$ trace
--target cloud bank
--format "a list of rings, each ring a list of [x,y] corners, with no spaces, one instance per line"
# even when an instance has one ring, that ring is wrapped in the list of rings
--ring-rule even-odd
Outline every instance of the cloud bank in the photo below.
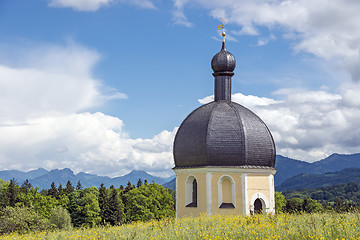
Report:
[[[34,46],[20,50],[9,49],[8,46],[0,46],[0,52],[2,56],[8,56],[10,51],[15,56],[12,60],[5,57],[0,59],[0,164],[2,168],[11,169],[27,170],[42,167],[49,169],[69,167],[77,172],[81,171],[90,172],[102,175],[117,176],[122,175],[135,168],[149,171],[158,175],[169,176],[173,162],[172,157],[172,144],[176,128],[172,131],[164,131],[150,139],[131,139],[126,132],[122,120],[99,112],[93,113],[86,112],[93,107],[104,104],[109,100],[118,99],[126,99],[126,94],[120,92],[108,93],[104,91],[107,87],[103,86],[100,80],[93,77],[93,68],[101,58],[99,53],[75,43],[69,43],[63,46],[48,45]]]

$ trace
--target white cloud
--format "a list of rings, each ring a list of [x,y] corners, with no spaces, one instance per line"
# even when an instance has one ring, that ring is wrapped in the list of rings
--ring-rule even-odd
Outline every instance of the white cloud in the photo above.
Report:
[[[263,46],[267,44],[269,42],[265,40],[258,40],[257,45],[258,46]]]
[[[118,0],[122,3],[124,3],[135,6],[147,9],[156,9],[156,8],[152,2],[151,0]]]
[[[188,0],[172,0],[174,3],[175,10],[173,12],[173,17],[172,19],[176,25],[182,25],[186,27],[193,27],[194,25],[194,24],[190,22],[187,18],[184,13],[184,5],[187,4]]]
[[[237,93],[232,96],[232,100],[247,107],[261,117],[268,126],[272,133],[275,140],[278,154],[280,154],[298,159],[309,161],[319,160],[335,152],[342,153],[351,153],[360,151],[360,132],[358,119],[360,119],[360,104],[357,100],[360,93],[360,88],[358,84],[351,84],[353,85],[344,87],[340,94],[329,93],[324,91],[312,91],[300,89],[281,89],[274,93],[282,100],[277,100],[248,95]],[[212,101],[213,95],[199,100],[200,104]]]
[[[340,68],[349,72],[353,80],[360,81],[360,41],[360,15],[357,13],[360,8],[360,2],[355,0],[288,0],[284,1],[276,0],[252,0],[254,1],[240,0],[236,1],[230,0],[195,0],[190,3],[208,9],[210,15],[217,19],[226,18],[228,22],[236,24],[240,27],[240,30],[235,30],[231,33],[238,34],[260,35],[258,27],[266,27],[271,31],[280,30],[285,38],[291,41],[295,51],[303,51],[308,52],[326,60]],[[186,18],[183,10],[187,1],[180,1],[182,4],[180,9]],[[261,38],[257,44],[261,46],[264,42]]]
[[[58,7],[62,8],[69,7],[75,9],[73,10],[82,11],[96,11],[100,9],[102,7],[118,2],[136,6],[139,7],[149,9],[155,9],[155,7],[151,0],[146,0],[51,0],[49,4],[50,7]]]
[[[100,113],[81,113],[77,114],[68,114],[60,116],[46,116],[27,120],[27,125],[13,126],[0,126],[0,163],[3,168],[26,170],[41,167],[49,169],[69,167],[76,172],[82,171],[101,175],[118,176],[125,174],[134,168],[153,172],[163,176],[167,176],[172,173],[170,169],[173,165],[172,150],[172,144],[176,129],[171,132],[167,131],[162,132],[151,139],[130,139],[124,130],[124,124],[120,119]]]
[[[72,113],[82,111],[101,104],[110,99],[119,99],[126,98],[126,94],[115,92],[110,95],[106,95],[103,91],[101,82],[96,79],[92,76],[92,69],[99,60],[100,56],[96,51],[83,47],[74,43],[69,43],[64,46],[57,46],[51,45],[30,47],[15,51],[12,47],[0,47],[0,53],[4,55],[13,51],[16,56],[12,61],[0,59],[0,122],[8,124],[16,124],[25,120],[29,117],[41,116],[52,114],[61,114]]]
[[[97,11],[100,7],[109,5],[111,3],[115,1],[113,0],[51,0],[49,4],[49,6],[54,7],[70,7],[78,11]]]

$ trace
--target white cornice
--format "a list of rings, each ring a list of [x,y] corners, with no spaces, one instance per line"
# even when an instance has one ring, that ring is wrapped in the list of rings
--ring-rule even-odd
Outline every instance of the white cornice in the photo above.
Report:
[[[246,173],[250,174],[273,175],[277,172],[276,171],[275,169],[255,168],[246,168],[226,167],[218,167],[220,168],[212,167],[202,167],[198,168],[183,168],[173,169],[176,174],[181,174],[208,173],[225,173],[223,172],[230,173]]]

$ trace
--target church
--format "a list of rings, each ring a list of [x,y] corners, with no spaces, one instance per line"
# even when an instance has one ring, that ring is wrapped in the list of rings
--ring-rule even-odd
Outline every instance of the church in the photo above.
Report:
[[[225,33],[223,33],[222,49],[212,59],[211,63],[214,79],[214,101],[195,109],[181,124],[175,137],[173,152],[175,165],[173,169],[176,174],[176,217],[198,216],[202,214],[213,215],[243,214],[262,213],[275,213],[274,182],[276,151],[273,138],[266,124],[253,112],[241,105],[231,101],[231,83],[236,63],[234,56],[225,49]]]

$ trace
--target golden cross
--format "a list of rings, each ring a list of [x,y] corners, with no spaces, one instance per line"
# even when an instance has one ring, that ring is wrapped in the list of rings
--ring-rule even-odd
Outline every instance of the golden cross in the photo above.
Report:
[[[221,21],[222,21],[222,24],[218,26],[218,30],[224,29],[224,23],[225,25],[225,20],[223,17]],[[222,35],[223,37],[223,42],[225,42],[225,35],[226,35],[224,30],[223,31]]]
[[[218,26],[218,28],[219,30],[224,29],[225,20],[223,17],[221,21],[222,21],[222,24]]]

